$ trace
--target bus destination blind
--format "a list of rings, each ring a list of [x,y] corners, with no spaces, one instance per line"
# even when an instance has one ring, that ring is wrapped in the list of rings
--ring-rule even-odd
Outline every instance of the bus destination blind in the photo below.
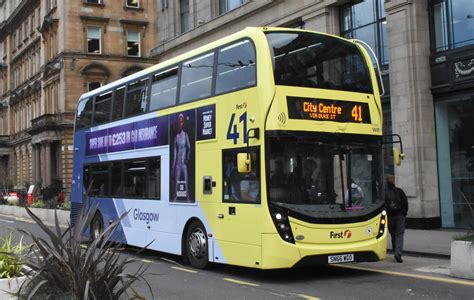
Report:
[[[299,119],[321,121],[328,121],[352,123],[371,123],[369,108],[368,104],[365,103],[346,101],[321,99],[296,97],[287,97],[288,113],[290,119]]]

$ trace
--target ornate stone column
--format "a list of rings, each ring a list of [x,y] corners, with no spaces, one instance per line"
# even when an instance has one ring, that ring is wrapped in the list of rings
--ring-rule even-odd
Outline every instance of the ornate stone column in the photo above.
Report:
[[[40,145],[38,144],[34,144],[33,147],[33,165],[34,179],[34,183],[36,184],[40,181],[41,175],[41,171],[40,152]]]
[[[45,159],[45,179],[44,186],[49,186],[51,183],[51,170],[52,172],[51,165],[52,161],[51,160],[51,144],[50,142],[46,142],[44,145]]]

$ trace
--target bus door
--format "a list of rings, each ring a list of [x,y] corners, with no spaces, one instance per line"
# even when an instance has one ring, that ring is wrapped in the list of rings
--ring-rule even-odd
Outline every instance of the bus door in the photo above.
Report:
[[[259,147],[244,148],[223,150],[222,155],[223,180],[222,181],[222,203],[218,205],[217,214],[216,238],[219,242],[227,262],[234,264],[254,267],[258,267],[260,263],[261,229],[262,210],[261,203],[261,181]],[[251,166],[250,171],[245,173],[239,172],[238,167],[237,157],[239,153],[247,155],[251,162]]]

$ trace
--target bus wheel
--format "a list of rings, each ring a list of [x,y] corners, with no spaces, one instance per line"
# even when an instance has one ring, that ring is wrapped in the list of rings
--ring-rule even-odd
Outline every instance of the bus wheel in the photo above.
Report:
[[[203,269],[207,267],[209,263],[208,258],[208,247],[207,236],[206,231],[203,225],[199,221],[194,221],[188,228],[186,235],[186,256],[190,263],[194,268]]]
[[[100,213],[96,213],[96,214],[92,220],[91,225],[91,230],[90,234],[92,242],[93,240],[94,242],[103,231],[103,221],[101,216]]]

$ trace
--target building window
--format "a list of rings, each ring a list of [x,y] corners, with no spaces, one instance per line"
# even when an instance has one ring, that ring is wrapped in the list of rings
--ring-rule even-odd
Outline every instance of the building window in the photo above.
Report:
[[[139,8],[139,0],[126,0],[126,7]]]
[[[87,30],[87,47],[88,53],[100,54],[101,52],[101,28],[99,27],[88,27]]]
[[[140,32],[136,31],[128,31],[127,36],[127,52],[128,56],[140,57]]]
[[[85,0],[85,3],[94,4],[102,4],[102,0]]]
[[[101,87],[103,83],[95,81],[90,81],[92,82],[88,82],[88,91],[91,91]]]
[[[232,10],[242,5],[247,1],[245,0],[219,0],[219,10],[220,14],[222,14]]]
[[[347,38],[359,39],[365,42],[374,50],[381,65],[388,64],[388,48],[386,23],[386,19],[384,5],[384,0],[368,0],[355,4],[350,4],[342,7],[341,23],[341,36]]]
[[[27,18],[24,24],[24,37],[25,41],[29,36],[30,31],[29,33],[30,26],[29,28],[29,22]]]
[[[34,33],[35,19],[35,14],[34,12],[31,16],[30,29],[30,33],[32,34]]]
[[[474,44],[474,5],[472,5],[472,0],[435,0],[430,3],[432,34],[433,46],[434,52],[444,51]]]
[[[180,0],[180,16],[181,30],[181,34],[190,30],[189,19],[189,0]]]

